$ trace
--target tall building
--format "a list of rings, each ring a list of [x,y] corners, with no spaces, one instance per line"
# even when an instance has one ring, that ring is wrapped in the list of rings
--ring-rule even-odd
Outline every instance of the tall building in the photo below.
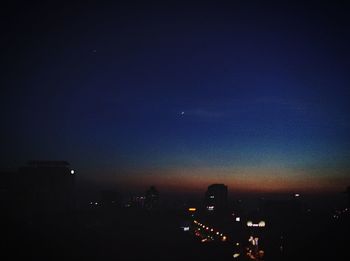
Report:
[[[159,198],[159,193],[157,189],[153,186],[152,186],[146,191],[145,196],[145,200],[144,204],[146,208],[151,209],[156,208],[158,206]]]
[[[227,202],[228,190],[227,186],[223,184],[213,184],[208,187],[208,188],[205,194],[205,206],[208,211],[224,210],[227,206]]]
[[[61,215],[64,215],[74,210],[76,202],[75,195],[75,172],[70,167],[69,163],[65,161],[30,161],[27,165],[20,168],[17,177],[15,187],[18,206],[18,210],[23,217],[31,221],[31,222],[38,219],[46,219],[55,218]]]

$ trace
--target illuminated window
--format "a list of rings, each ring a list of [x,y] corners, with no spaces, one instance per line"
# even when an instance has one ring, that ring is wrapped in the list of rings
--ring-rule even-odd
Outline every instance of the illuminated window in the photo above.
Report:
[[[266,223],[265,225],[265,221],[260,221],[258,224],[259,227],[265,227]]]
[[[208,211],[213,211],[214,210],[214,206],[207,206]]]
[[[189,231],[191,229],[188,227],[183,227],[183,231]]]

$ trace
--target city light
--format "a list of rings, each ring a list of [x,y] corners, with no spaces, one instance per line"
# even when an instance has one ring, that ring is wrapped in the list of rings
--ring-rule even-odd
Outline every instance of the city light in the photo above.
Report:
[[[233,258],[236,258],[240,256],[240,254],[238,253],[234,253],[233,256]]]
[[[265,227],[266,223],[265,225],[265,221],[260,221],[258,224],[259,227]]]
[[[220,231],[215,231],[215,229],[205,225],[201,223],[196,220],[193,220],[193,223],[197,224],[198,228],[196,229],[195,230],[195,235],[197,236],[201,236],[200,232],[199,234],[200,229],[199,227],[201,227],[205,230],[202,232],[209,232],[212,234],[207,234],[202,235],[202,238],[206,239],[203,241],[202,239],[202,242],[210,241],[215,240],[214,235],[218,236],[218,239],[223,242],[227,241],[227,236],[224,236],[223,233],[218,232]],[[185,231],[191,230],[189,226],[188,229],[186,227],[182,227],[184,230]],[[203,236],[205,235],[205,237]]]
[[[254,223],[251,221],[247,221],[247,226],[250,227],[265,227],[266,225],[265,221],[261,221],[258,223]]]
[[[249,236],[251,237],[247,240],[253,244],[251,245],[257,246],[258,244],[258,242],[259,238],[257,237],[254,238],[253,236]]]
[[[196,210],[196,208],[192,207],[188,208],[188,211],[193,212],[197,211]]]
[[[76,173],[74,172],[76,171],[72,170],[70,172],[72,175]]]
[[[207,206],[208,211],[213,211],[214,210],[214,206]]]
[[[240,217],[236,217],[235,220],[236,222],[240,222]]]

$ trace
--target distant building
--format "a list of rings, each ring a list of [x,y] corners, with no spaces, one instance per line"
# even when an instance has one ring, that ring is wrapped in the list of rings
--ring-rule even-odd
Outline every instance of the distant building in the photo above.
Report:
[[[14,196],[13,187],[14,179],[16,176],[17,172],[3,171],[1,172],[0,173],[0,206],[2,213],[3,213],[9,217],[10,217],[12,209],[15,204],[14,200]]]
[[[284,227],[290,223],[295,224],[302,216],[302,205],[299,197],[287,200],[265,200],[261,203],[261,207],[260,207],[262,215],[274,226]],[[288,220],[292,220],[294,222],[288,222]]]
[[[153,186],[152,186],[145,192],[144,206],[149,209],[152,209],[158,206],[159,200],[159,193],[157,189]]]
[[[127,204],[125,205],[128,207],[140,208],[144,208],[145,206],[145,197],[144,195],[138,196],[133,196],[135,195],[131,196]]]
[[[122,199],[120,193],[116,190],[102,190],[100,194],[100,202],[103,207],[120,207],[121,205]]]
[[[65,161],[30,161],[27,165],[20,168],[17,177],[15,187],[18,206],[18,210],[23,217],[31,221],[42,218],[44,219],[57,217],[57,216],[66,214],[74,210],[76,202],[75,195],[75,172],[70,167],[69,163]]]
[[[228,190],[226,185],[222,184],[213,184],[208,187],[208,188],[205,194],[205,208],[209,211],[213,211],[226,209],[227,205]]]

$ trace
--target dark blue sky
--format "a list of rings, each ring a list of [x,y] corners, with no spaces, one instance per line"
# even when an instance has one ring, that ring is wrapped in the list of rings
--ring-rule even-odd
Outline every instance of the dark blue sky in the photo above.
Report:
[[[31,159],[67,159],[85,178],[104,183],[138,185],[148,183],[177,188],[184,187],[205,186],[212,182],[223,182],[236,189],[288,190],[300,189],[339,190],[350,181],[349,168],[350,152],[349,57],[349,10],[345,5],[332,3],[303,5],[292,3],[265,4],[246,1],[234,1],[230,4],[207,3],[195,4],[99,4],[95,3],[63,5],[61,1],[44,5],[15,2],[5,10],[4,37],[5,69],[1,99],[2,145],[2,167],[15,167]]]

